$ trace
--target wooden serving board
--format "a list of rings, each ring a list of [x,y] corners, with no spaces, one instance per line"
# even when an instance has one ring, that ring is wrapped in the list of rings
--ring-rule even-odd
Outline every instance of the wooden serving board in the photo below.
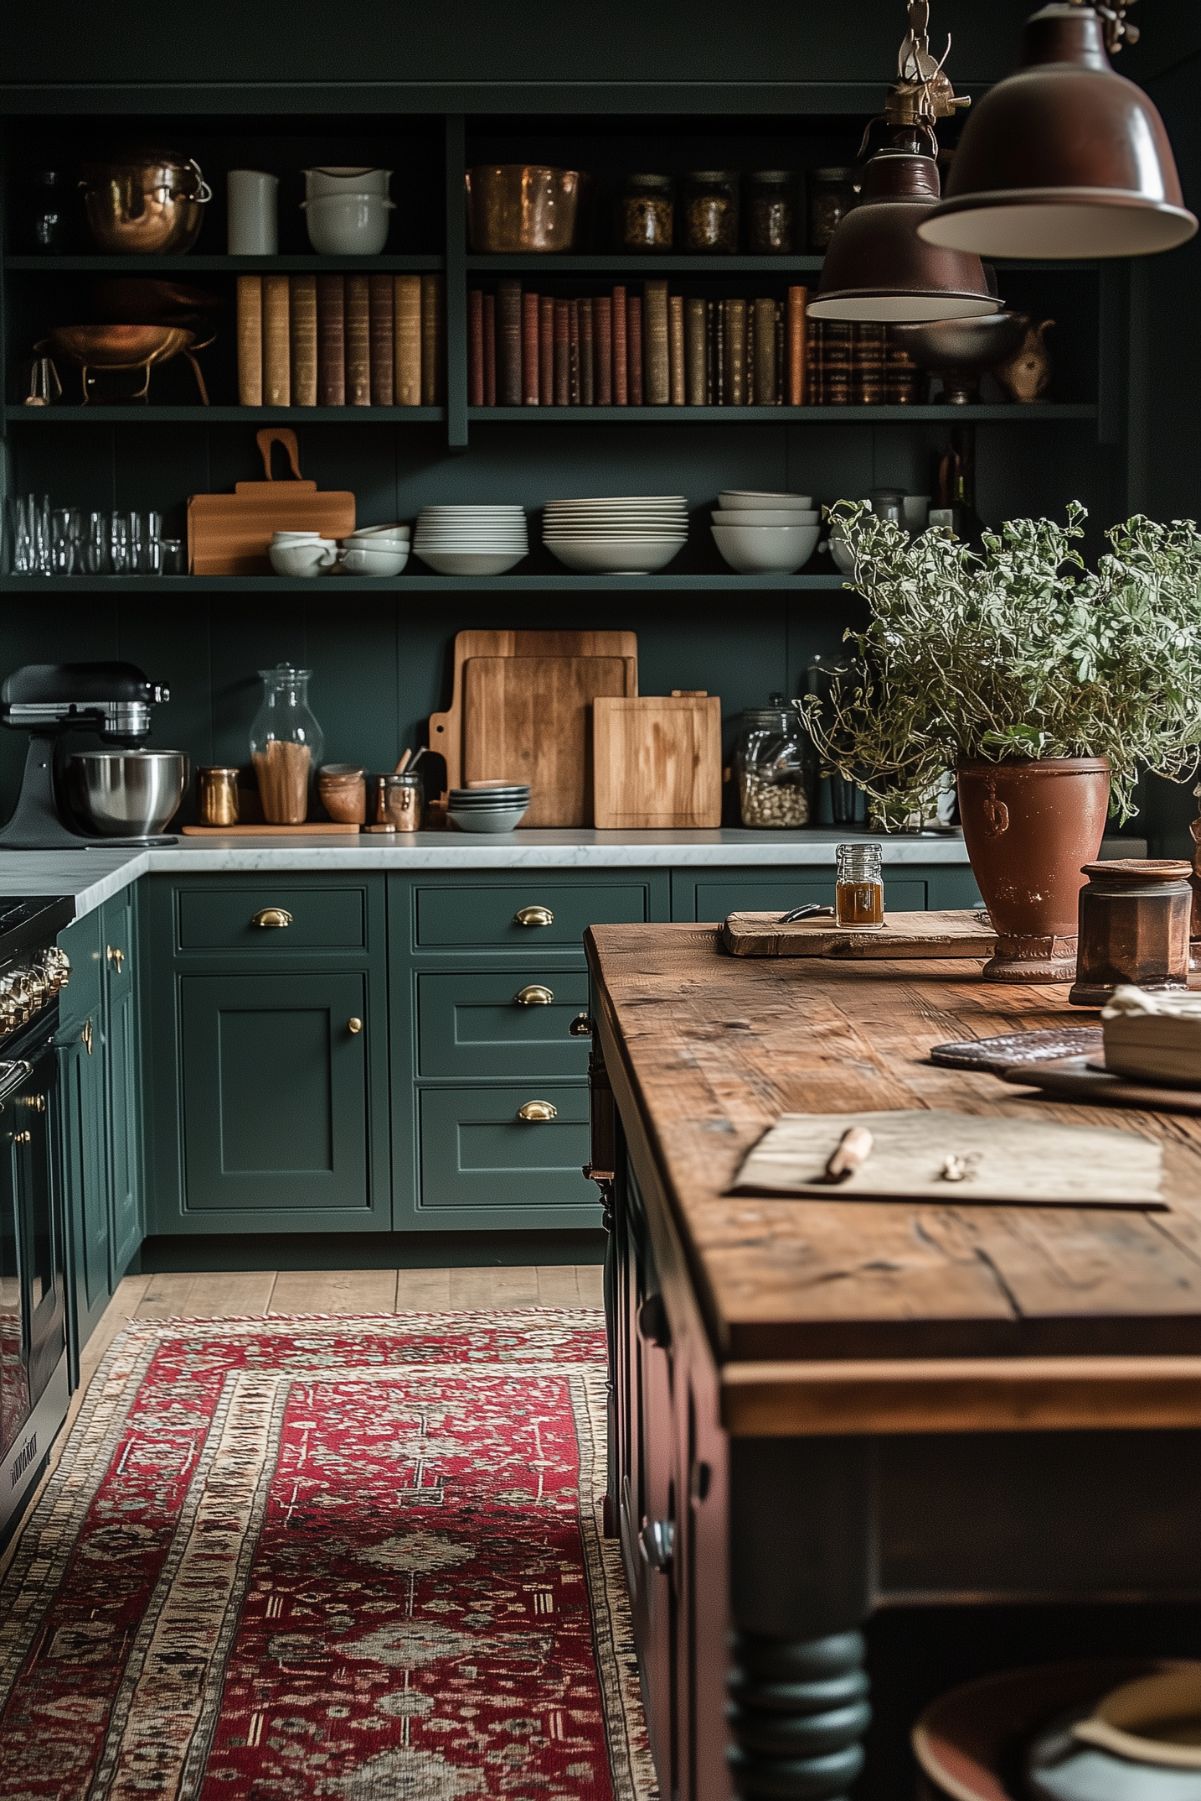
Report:
[[[713,829],[721,824],[721,699],[703,694],[674,693],[670,695],[633,698],[598,698],[593,707],[594,820],[598,829]]]
[[[637,694],[637,637],[633,631],[472,629],[457,632],[454,643],[451,703],[447,710],[430,716],[428,746],[445,759],[448,788],[463,785],[464,692],[464,668],[470,660],[488,658],[616,657],[626,661],[625,686],[619,691],[627,695]]]
[[[1201,1115],[1201,1090],[1153,1084],[1112,1074],[1100,1066],[1096,1055],[1071,1056],[1051,1062],[1010,1068],[1002,1074],[1005,1081],[1026,1087],[1033,1087],[1052,1097],[1087,1104],[1111,1105]]]
[[[195,575],[249,575],[271,572],[267,549],[276,530],[313,530],[328,538],[344,538],[355,529],[356,507],[354,494],[346,491],[319,491],[315,483],[301,478],[296,433],[288,428],[265,429],[256,434],[266,480],[237,482],[233,494],[196,495],[189,499],[187,511],[188,567]],[[284,445],[293,479],[272,480],[271,455],[274,444]]]
[[[729,915],[722,929],[722,946],[733,955],[747,957],[920,958],[986,958],[992,955],[997,941],[991,928],[981,923],[979,912],[972,910],[887,913],[883,928],[862,929],[837,927],[829,918],[812,918],[781,925],[779,913],[741,912]]]
[[[473,657],[463,667],[463,773],[466,783],[491,780],[528,782],[532,798],[522,824],[533,827],[581,826],[591,823],[591,707],[598,696],[624,696],[632,676],[631,662],[619,656]]]
[[[178,829],[183,835],[203,837],[221,837],[238,836],[263,837],[357,836],[362,829],[358,824],[321,821],[294,825],[258,824],[242,824],[218,827],[186,825]]]

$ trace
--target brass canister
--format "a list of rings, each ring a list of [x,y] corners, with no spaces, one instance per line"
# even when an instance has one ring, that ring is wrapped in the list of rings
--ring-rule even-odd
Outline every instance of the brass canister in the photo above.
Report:
[[[205,826],[222,827],[236,825],[239,820],[238,781],[240,771],[236,768],[209,766],[203,766],[197,769],[197,806],[199,822]]]
[[[421,829],[424,813],[424,790],[422,778],[417,772],[388,773],[379,776],[376,805],[376,822],[382,826],[391,826],[399,832],[415,832]]]

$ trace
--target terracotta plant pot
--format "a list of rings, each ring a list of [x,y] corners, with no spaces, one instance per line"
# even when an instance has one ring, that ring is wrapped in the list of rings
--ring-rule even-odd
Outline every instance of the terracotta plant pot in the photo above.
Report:
[[[985,979],[997,981],[1072,981],[1076,965],[1079,892],[1084,883],[1083,865],[1097,859],[1107,818],[1110,783],[1109,762],[1101,756],[966,764],[957,771],[960,811],[970,863],[998,938],[998,949],[983,971]]]

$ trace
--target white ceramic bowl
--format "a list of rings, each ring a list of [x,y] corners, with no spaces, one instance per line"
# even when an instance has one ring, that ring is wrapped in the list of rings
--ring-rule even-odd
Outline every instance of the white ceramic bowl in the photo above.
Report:
[[[350,192],[369,193],[387,197],[393,171],[380,168],[348,166],[324,166],[304,170],[307,198],[311,199],[344,194]]]
[[[403,571],[409,559],[409,549],[407,544],[391,548],[383,547],[376,549],[354,544],[343,548],[339,559],[341,567],[347,574],[385,577],[397,575]]]
[[[820,529],[817,525],[742,528],[715,524],[712,528],[713,536],[723,560],[733,569],[742,573],[796,573],[809,559],[817,543]]]
[[[740,528],[818,525],[820,521],[819,511],[755,510],[742,511],[719,509],[711,514],[712,523]]]
[[[395,204],[381,194],[353,192],[322,197],[303,202],[309,239],[315,252],[324,255],[374,255],[383,251],[388,236],[390,212]]]
[[[523,559],[526,551],[442,551],[416,546],[415,553],[433,572],[449,575],[473,575],[486,576],[504,574]]]
[[[409,541],[411,534],[411,527],[407,524],[392,524],[358,528],[342,542],[355,542],[379,539]]]
[[[332,569],[338,561],[338,548],[334,540],[317,539],[286,543],[272,543],[268,548],[268,557],[274,571],[282,576],[295,577],[315,577]]]
[[[737,511],[766,509],[812,511],[815,503],[812,496],[794,494],[783,492],[732,491],[722,491],[719,497],[719,505],[726,510]]]
[[[845,575],[853,575],[855,570],[855,556],[849,545],[840,537],[832,536],[826,540],[824,548],[829,552],[837,569]]]
[[[505,808],[496,808],[490,811],[462,811],[449,807],[447,815],[449,821],[456,829],[467,832],[497,834],[514,831],[520,824],[528,808],[524,805],[519,807]]]
[[[601,573],[646,574],[661,570],[679,554],[682,540],[674,539],[619,538],[594,539],[552,539],[546,544],[553,554],[566,568],[583,573]]]

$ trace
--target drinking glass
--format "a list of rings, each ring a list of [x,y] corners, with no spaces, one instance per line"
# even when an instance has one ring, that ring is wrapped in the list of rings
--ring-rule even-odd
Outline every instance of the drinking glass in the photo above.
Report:
[[[109,572],[108,522],[107,515],[98,511],[89,512],[84,554],[84,565],[87,572],[94,575],[102,575]]]
[[[129,519],[123,514],[113,512],[109,522],[109,557],[111,574],[120,575],[128,573],[130,568],[130,538]]]
[[[178,539],[162,538],[158,544],[161,574],[172,576],[180,576],[186,573],[183,541]]]
[[[51,530],[49,497],[44,495],[30,498],[31,509],[32,573],[47,575],[53,573],[51,549]]]
[[[75,560],[76,542],[72,527],[72,510],[67,508],[54,508],[50,516],[50,561],[52,574],[69,575],[75,573]]]
[[[140,547],[137,567],[141,573],[156,574],[161,572],[161,540],[162,514],[155,510],[149,510],[141,515],[141,530]]]
[[[30,519],[31,515],[32,496],[15,496],[11,504],[11,568],[13,574],[27,574],[33,571],[33,549]]]
[[[130,573],[141,573],[144,553],[144,525],[143,516],[135,510],[128,513],[128,569]]]

